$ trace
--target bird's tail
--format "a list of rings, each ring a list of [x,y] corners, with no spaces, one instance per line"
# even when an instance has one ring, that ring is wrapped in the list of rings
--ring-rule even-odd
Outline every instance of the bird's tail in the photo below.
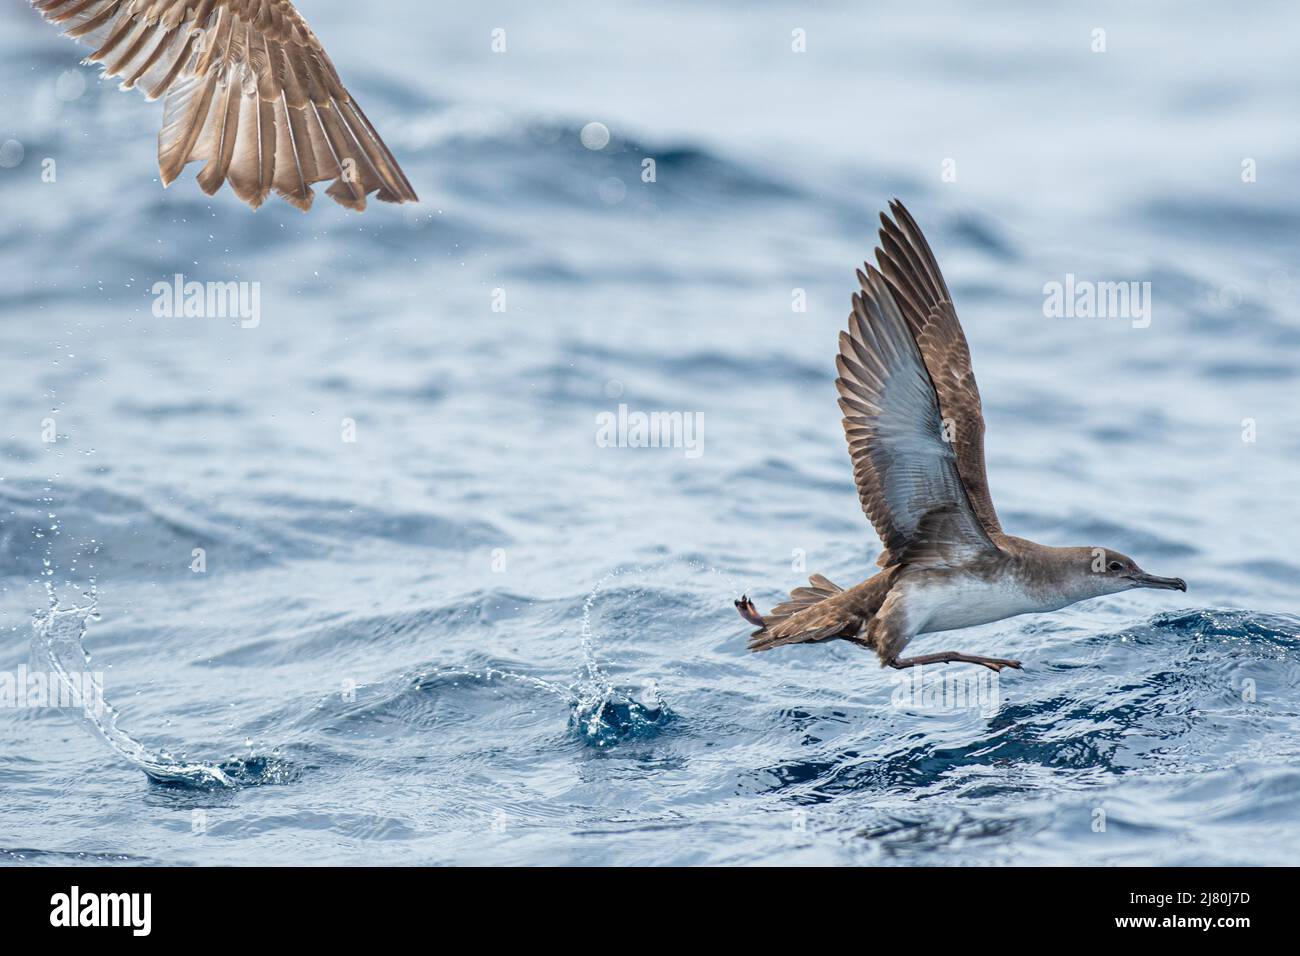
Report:
[[[769,615],[760,615],[746,596],[735,604],[744,618],[760,627],[750,635],[749,646],[750,651],[763,651],[783,645],[816,641],[834,637],[844,637],[856,632],[859,624],[839,601],[829,600],[842,593],[843,589],[819,574],[810,576],[810,586],[796,588],[791,594],[789,600],[776,606]]]

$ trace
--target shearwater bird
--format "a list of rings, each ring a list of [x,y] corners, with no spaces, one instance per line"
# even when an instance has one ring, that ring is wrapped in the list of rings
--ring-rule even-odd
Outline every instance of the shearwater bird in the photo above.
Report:
[[[906,658],[900,655],[915,635],[979,625],[1021,614],[1055,610],[1085,599],[1141,587],[1187,591],[1183,579],[1148,574],[1124,553],[1102,547],[1050,547],[1004,533],[993,505],[985,472],[982,410],[966,340],[935,257],[912,216],[897,199],[889,205],[894,218],[883,214],[876,263],[856,272],[862,291],[853,295],[847,332],[840,332],[836,384],[860,502],[884,545],[877,574],[846,590],[817,573],[766,616],[745,595],[735,603],[742,616],[756,627],[748,646],[759,652],[783,645],[845,639],[876,652],[883,666],[903,668],[932,663],[967,662],[994,669],[1020,668],[1020,661],[948,651]]]
[[[165,96],[158,151],[161,182],[168,187],[189,162],[205,162],[196,181],[211,196],[228,180],[237,197],[257,209],[272,190],[304,212],[313,204],[312,183],[334,180],[326,193],[343,206],[361,211],[372,192],[381,200],[398,203],[419,201],[417,195],[381,138],[348,92],[316,36],[289,0],[30,0],[46,20],[65,27],[65,33],[95,48],[85,62],[101,63],[105,77],[122,77],[121,89],[141,88],[150,101]]]

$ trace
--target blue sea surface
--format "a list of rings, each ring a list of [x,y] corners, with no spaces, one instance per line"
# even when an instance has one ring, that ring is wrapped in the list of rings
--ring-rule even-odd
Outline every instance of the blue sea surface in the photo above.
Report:
[[[319,195],[308,216],[275,199],[253,213],[226,191],[209,199],[187,173],[163,191],[154,152],[162,108],[96,79],[77,47],[16,2],[0,10],[0,671],[98,672],[108,707],[84,719],[66,708],[0,706],[0,862],[183,864],[1284,864],[1300,857],[1300,422],[1300,139],[1294,134],[1300,10],[1290,4],[1074,4],[630,3],[384,3],[382,16],[342,0],[298,4],[424,201],[352,214]],[[732,600],[747,592],[765,611],[816,571],[847,587],[870,574],[880,546],[859,507],[833,389],[835,343],[884,206],[899,196],[925,228],[957,301],[983,394],[990,482],[1006,530],[1047,544],[1115,547],[1189,592],[1136,591],[913,642],[915,654],[948,649],[1022,659],[1024,671],[897,674],[845,642],[751,654]],[[1150,320],[1044,316],[1044,286],[1067,279],[1150,283]],[[155,316],[153,287],[174,278],[258,284],[260,320]],[[697,447],[607,447],[598,423],[621,406],[703,422]],[[611,133],[603,149],[582,143],[592,122]]]

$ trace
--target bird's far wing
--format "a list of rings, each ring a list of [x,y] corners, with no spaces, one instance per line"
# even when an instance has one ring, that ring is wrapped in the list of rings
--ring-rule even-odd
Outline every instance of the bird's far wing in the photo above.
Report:
[[[361,211],[369,194],[388,202],[417,201],[417,196],[383,141],[345,88],[320,43],[289,0],[31,0],[43,17],[95,49],[87,60],[101,64],[107,77],[122,77],[122,89],[140,87],[151,100],[165,95],[163,125],[159,135],[159,162],[162,184],[169,185],[189,162],[205,161],[197,182],[210,195],[228,180],[237,196],[256,209],[272,190],[303,211],[311,207],[314,183],[334,180],[327,193],[342,205]]]
[[[953,445],[944,438],[938,398],[916,342],[883,276],[869,264],[862,278],[863,292],[854,294],[848,332],[840,332],[837,361],[839,402],[862,507],[886,548],[878,563],[886,567],[900,562],[926,544],[927,564],[942,563],[943,553],[960,563],[976,552],[996,548],[973,511],[959,473]],[[926,516],[943,515],[941,522]]]
[[[890,204],[894,220],[882,213],[881,244],[875,251],[880,272],[884,276],[917,343],[938,396],[940,408],[956,453],[958,469],[972,506],[989,536],[1002,531],[988,486],[984,453],[984,422],[979,392],[971,365],[970,352],[947,287],[936,260],[917,223],[897,199]]]

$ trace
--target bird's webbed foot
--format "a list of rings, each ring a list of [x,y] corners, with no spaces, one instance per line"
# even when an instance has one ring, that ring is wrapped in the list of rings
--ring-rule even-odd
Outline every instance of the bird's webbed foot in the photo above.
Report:
[[[755,626],[760,628],[765,626],[764,620],[751,600],[746,596],[742,595],[742,597],[734,602],[737,609],[744,619]]]

